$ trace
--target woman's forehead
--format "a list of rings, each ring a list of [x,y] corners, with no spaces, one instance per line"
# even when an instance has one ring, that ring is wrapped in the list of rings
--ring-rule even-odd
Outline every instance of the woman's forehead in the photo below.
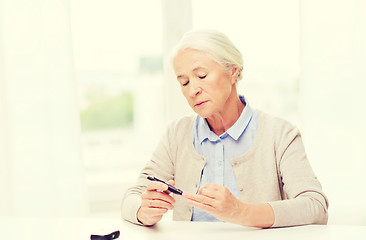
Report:
[[[188,48],[180,50],[177,54],[176,57],[185,57],[189,56],[193,58],[212,58],[211,54],[208,53],[204,51],[196,49]]]
[[[203,69],[208,69],[217,65],[218,65],[211,55],[205,52],[199,50],[191,49],[185,49],[183,50],[179,51],[174,60],[174,66],[175,70],[179,70],[178,69],[182,70],[186,70],[195,71]]]

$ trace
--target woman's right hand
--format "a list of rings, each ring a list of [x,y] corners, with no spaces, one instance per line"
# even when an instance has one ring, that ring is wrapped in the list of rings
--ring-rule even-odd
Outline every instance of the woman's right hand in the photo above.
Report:
[[[173,204],[175,203],[175,199],[170,195],[170,191],[168,191],[168,186],[160,182],[149,181],[147,185],[147,189],[145,191],[141,196],[142,200],[141,205],[137,213],[137,217],[138,221],[145,225],[152,225],[160,221],[164,214],[169,210],[173,209]],[[174,182],[175,181],[171,180],[167,182],[174,187]]]

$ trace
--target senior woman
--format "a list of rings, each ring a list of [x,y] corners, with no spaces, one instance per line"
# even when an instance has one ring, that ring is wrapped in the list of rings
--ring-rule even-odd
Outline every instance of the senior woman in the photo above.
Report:
[[[209,30],[196,30],[185,34],[173,52],[172,63],[184,97],[197,116],[188,116],[171,123],[148,163],[141,172],[136,184],[127,191],[122,202],[122,217],[136,224],[151,225],[157,223],[168,210],[173,209],[173,219],[188,221],[221,221],[262,228],[311,224],[327,224],[328,201],[307,159],[299,130],[291,124],[281,119],[252,108],[245,97],[238,94],[236,84],[242,77],[243,64],[242,55],[224,34]],[[167,185],[160,182],[148,181],[146,176],[152,176],[162,179],[183,190],[182,196],[169,193]]]

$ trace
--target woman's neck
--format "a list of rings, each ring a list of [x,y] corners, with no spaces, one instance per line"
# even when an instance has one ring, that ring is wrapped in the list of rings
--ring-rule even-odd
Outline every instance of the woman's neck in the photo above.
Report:
[[[237,91],[233,91],[234,96],[230,96],[223,110],[206,119],[209,125],[211,130],[218,136],[219,136],[226,132],[229,128],[235,124],[235,123],[239,118],[245,106],[241,101],[239,97],[236,92]]]

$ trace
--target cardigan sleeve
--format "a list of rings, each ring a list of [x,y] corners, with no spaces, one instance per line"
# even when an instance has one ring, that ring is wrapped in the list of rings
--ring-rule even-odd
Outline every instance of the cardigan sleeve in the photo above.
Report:
[[[137,219],[137,213],[141,205],[141,194],[145,191],[148,180],[147,181],[147,176],[151,175],[163,180],[167,181],[174,178],[174,164],[172,159],[174,159],[171,155],[171,145],[169,140],[172,134],[171,128],[170,126],[160,141],[155,150],[151,158],[147,163],[140,173],[138,177],[137,181],[135,185],[128,189],[124,195],[121,206],[121,216],[126,220],[136,224],[141,224]]]
[[[322,188],[310,165],[306,155],[300,132],[297,128],[293,127],[285,129],[276,140],[276,151],[277,165],[279,180],[282,186],[284,200],[269,202],[273,209],[275,217],[275,221],[273,227],[289,226],[311,224],[326,224],[328,219],[328,201],[322,190]]]

